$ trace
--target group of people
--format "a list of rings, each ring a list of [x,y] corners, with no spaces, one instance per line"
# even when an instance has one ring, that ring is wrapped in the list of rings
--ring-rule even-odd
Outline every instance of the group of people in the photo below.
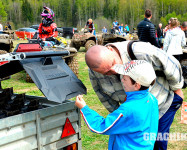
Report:
[[[154,26],[151,22],[152,13],[150,10],[146,10],[144,20],[137,25],[139,41],[126,41],[113,43],[109,43],[105,46],[97,45],[93,46],[86,52],[85,61],[89,68],[89,76],[92,86],[100,101],[110,113],[105,119],[96,112],[88,107],[83,99],[83,96],[77,96],[75,105],[81,109],[81,113],[89,129],[93,132],[100,134],[110,135],[108,146],[109,150],[143,149],[166,150],[169,137],[169,131],[176,112],[182,104],[184,97],[182,90],[184,82],[181,66],[178,60],[165,50],[165,44],[162,50],[156,39]],[[177,30],[182,36],[178,40],[182,40],[183,35],[182,30],[179,31],[179,27],[170,28],[170,30]],[[172,41],[172,36],[169,30],[165,35],[167,44],[167,38]],[[179,46],[174,46],[175,50],[179,50]],[[171,18],[171,24],[174,24]],[[145,139],[145,135],[149,135]]]
[[[130,31],[128,26],[126,23],[124,28],[123,24],[120,25],[117,21],[116,19],[112,24],[111,33],[116,34],[118,34],[123,36],[127,35]]]
[[[129,29],[128,25],[126,24],[124,28],[123,24],[119,25],[119,23],[115,20],[112,25],[111,33],[116,34],[122,35],[124,36],[129,33],[130,30]],[[96,35],[94,24],[92,19],[90,17],[86,23],[84,28],[87,29],[88,29],[88,31],[94,35]],[[104,26],[102,30],[102,33],[107,33],[108,31],[106,27]]]
[[[183,22],[182,26],[180,28],[180,24],[177,18],[170,18],[167,29],[163,30],[162,28],[162,24],[160,23],[156,32],[158,34],[155,34],[155,29],[154,24],[151,23],[152,14],[151,10],[147,10],[146,9],[144,17],[145,16],[144,20],[139,23],[137,29],[138,27],[138,36],[140,41],[149,42],[159,48],[161,48],[161,44],[162,44],[161,40],[164,36],[163,50],[169,54],[173,55],[178,61],[181,61],[181,57],[183,53],[182,50],[182,46],[183,48],[186,44],[185,32],[187,32],[187,21]],[[156,35],[157,35],[158,39],[157,41]]]
[[[162,24],[160,23],[158,28],[156,32],[157,32],[158,44],[159,42],[160,46],[163,46],[163,50],[172,55],[179,61],[181,61],[183,52],[182,51],[182,46],[183,48],[186,44],[186,43],[187,34],[186,36],[187,31],[187,21],[183,22],[181,26],[177,18],[170,18],[168,25],[167,24],[166,28],[162,29]],[[164,37],[164,43],[161,41]]]
[[[109,31],[113,34],[118,34],[124,36],[128,34],[130,30],[129,29],[128,25],[126,23],[124,28],[123,24],[119,25],[119,23],[115,20],[112,25],[111,31]],[[102,33],[107,33],[108,31],[106,27],[104,26],[102,30]]]

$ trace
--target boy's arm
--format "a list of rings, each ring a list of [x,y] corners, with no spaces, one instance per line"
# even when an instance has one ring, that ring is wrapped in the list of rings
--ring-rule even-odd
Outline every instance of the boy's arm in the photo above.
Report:
[[[81,109],[81,113],[83,118],[89,129],[93,132],[100,134],[110,135],[115,134],[123,134],[128,131],[127,130],[124,123],[125,116],[121,113],[120,114],[117,110],[110,114],[105,118],[99,115],[98,113],[91,109],[86,105],[86,106]],[[124,128],[121,128],[122,127]]]
[[[91,131],[100,134],[104,134],[108,135],[115,134],[123,134],[127,132],[127,131],[126,127],[125,129],[126,115],[127,117],[126,112],[122,111],[118,111],[120,110],[120,108],[115,111],[107,116],[108,117],[104,118],[101,116],[96,112],[88,107],[83,99],[83,97],[84,96],[80,95],[76,97],[75,105],[81,109],[81,113],[84,120]],[[119,112],[123,112],[123,114],[121,113]],[[122,115],[125,114],[124,116]]]

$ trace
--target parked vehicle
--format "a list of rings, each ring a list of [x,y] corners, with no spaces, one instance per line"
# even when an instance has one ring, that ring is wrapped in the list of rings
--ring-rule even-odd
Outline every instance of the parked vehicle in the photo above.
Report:
[[[33,25],[29,27],[32,28],[36,30],[38,30],[39,26],[39,24],[35,24],[37,25]]]
[[[63,33],[63,29],[58,27],[57,26],[58,36],[62,37]]]
[[[84,29],[84,30],[78,33],[74,34],[71,40],[70,46],[73,47],[75,47],[78,51],[80,48],[81,47],[85,47],[86,51],[91,47],[95,45],[96,45],[96,36],[90,33],[90,31],[89,33],[87,29]]]
[[[71,39],[75,33],[78,33],[78,29],[77,28],[69,27],[59,27],[63,30],[61,35],[63,35],[61,36],[67,38]]]
[[[11,52],[13,47],[13,40],[16,39],[16,35],[15,35],[14,31],[10,30],[4,30],[6,31],[2,31],[0,34],[0,50],[3,50],[7,52]]]
[[[32,39],[33,35],[34,37],[35,32],[36,32],[38,31],[32,28],[19,28],[19,29],[15,31],[15,33],[17,36],[17,37],[25,39],[27,38]]]
[[[70,45],[71,47],[75,47],[78,51],[80,48],[81,47],[85,47],[86,51],[91,47],[95,45],[96,45],[96,41],[98,45],[104,45],[108,43],[118,42],[122,41],[126,41],[126,38],[121,35],[113,34],[110,33],[98,34],[96,36],[92,34],[86,29],[84,29],[84,30],[78,33],[74,34],[74,36],[72,38]]]

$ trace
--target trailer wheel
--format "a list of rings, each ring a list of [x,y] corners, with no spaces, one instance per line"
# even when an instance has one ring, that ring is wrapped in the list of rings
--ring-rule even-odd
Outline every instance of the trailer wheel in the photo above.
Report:
[[[89,40],[85,43],[85,47],[86,51],[91,47],[95,45],[96,45],[95,41],[91,40]]]
[[[79,67],[78,69],[78,62],[76,58],[72,57],[69,57],[65,59],[66,64],[68,65],[70,69],[74,72],[74,74],[78,77],[79,72],[78,71]]]
[[[26,71],[26,82],[29,83],[33,83],[33,80],[32,79]]]

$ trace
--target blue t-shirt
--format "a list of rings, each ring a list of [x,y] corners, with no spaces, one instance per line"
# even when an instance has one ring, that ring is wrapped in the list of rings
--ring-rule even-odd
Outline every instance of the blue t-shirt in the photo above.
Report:
[[[113,27],[116,27],[118,24],[117,20],[116,23],[114,20],[113,25]]]
[[[119,26],[119,29],[122,34],[123,32],[123,26]]]
[[[129,31],[129,27],[127,26],[125,27],[126,31]]]
[[[93,133],[94,132],[100,134],[110,135],[108,146],[108,150],[133,150],[131,149],[138,150],[151,150],[153,149],[157,134],[158,130],[159,112],[157,99],[147,90],[141,90],[143,91],[126,92],[127,98],[125,102],[121,104],[119,108],[110,114],[105,118],[101,117],[96,111],[90,109],[87,105],[81,109],[81,113],[87,125]]]
[[[103,33],[107,33],[107,29],[106,28],[104,29],[103,27],[102,31]]]

